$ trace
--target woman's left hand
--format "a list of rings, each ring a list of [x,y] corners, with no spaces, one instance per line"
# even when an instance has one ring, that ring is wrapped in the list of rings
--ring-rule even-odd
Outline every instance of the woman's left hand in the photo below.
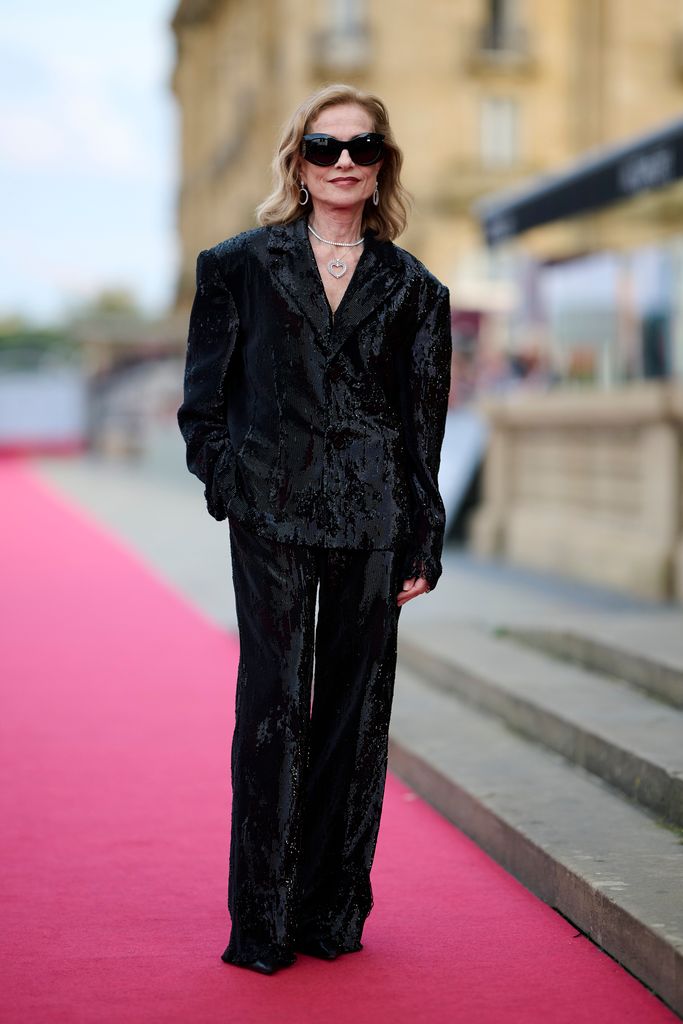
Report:
[[[417,577],[404,580],[402,589],[397,597],[397,604],[401,606],[419,595],[430,592],[430,588],[426,579],[422,577]]]

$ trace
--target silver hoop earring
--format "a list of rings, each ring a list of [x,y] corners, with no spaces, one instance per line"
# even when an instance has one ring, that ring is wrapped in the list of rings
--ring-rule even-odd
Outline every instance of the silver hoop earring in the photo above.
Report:
[[[379,195],[378,184],[376,180],[374,191],[372,197],[372,202],[376,207],[379,203]]]
[[[302,180],[300,186],[300,193],[299,204],[304,206],[308,203],[309,199],[309,193]]]

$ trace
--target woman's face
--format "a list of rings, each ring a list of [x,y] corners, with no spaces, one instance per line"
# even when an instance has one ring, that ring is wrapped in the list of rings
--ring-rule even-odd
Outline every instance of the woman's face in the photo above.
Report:
[[[335,164],[329,167],[320,167],[310,163],[299,157],[299,180],[304,182],[314,204],[327,205],[334,207],[347,207],[362,206],[373,193],[382,161],[370,166],[356,165],[345,148]],[[347,141],[355,136],[374,130],[372,118],[364,108],[356,104],[344,103],[325,108],[310,125],[310,132],[329,134],[337,139]]]

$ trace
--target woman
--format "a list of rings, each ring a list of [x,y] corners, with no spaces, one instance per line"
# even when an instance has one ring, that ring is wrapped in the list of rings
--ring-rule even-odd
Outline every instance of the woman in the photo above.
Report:
[[[296,950],[327,959],[362,949],[362,928],[373,904],[370,876],[383,800],[400,608],[435,587],[440,574],[445,515],[437,481],[450,380],[451,334],[448,290],[414,257],[391,242],[405,226],[406,194],[399,181],[402,155],[393,138],[384,104],[378,98],[342,84],[322,89],[301,105],[284,129],[274,162],[276,189],[258,209],[259,225],[198,254],[197,290],[190,318],[183,403],[177,413],[190,471],[203,480],[209,513],[218,520],[228,518],[240,645],[231,769],[233,791],[228,904],[233,928],[222,960],[268,974],[296,961]]]

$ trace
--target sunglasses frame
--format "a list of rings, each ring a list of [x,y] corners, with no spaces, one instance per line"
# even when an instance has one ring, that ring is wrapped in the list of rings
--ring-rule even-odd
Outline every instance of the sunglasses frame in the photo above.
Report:
[[[302,136],[301,153],[304,159],[316,166],[334,166],[344,149],[348,149],[352,161],[359,166],[371,166],[379,162],[384,154],[384,147],[385,135],[377,132],[365,132],[355,136],[348,140],[340,140],[326,133],[309,133]],[[307,143],[318,139],[327,139],[340,147],[331,163],[321,163],[311,158],[307,151]],[[364,163],[355,159],[350,148],[354,143],[369,139],[375,144],[379,145],[379,155],[371,161]]]

